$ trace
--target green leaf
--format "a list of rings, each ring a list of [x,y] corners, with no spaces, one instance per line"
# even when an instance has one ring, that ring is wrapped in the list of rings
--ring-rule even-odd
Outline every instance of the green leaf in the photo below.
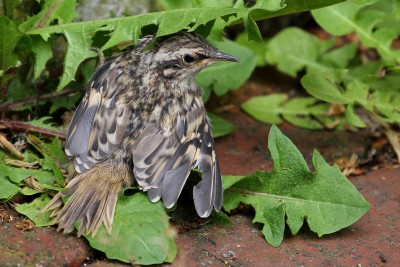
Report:
[[[37,170],[20,168],[16,168],[6,165],[2,162],[0,162],[0,180],[8,180],[8,179],[12,182],[17,184],[21,182],[25,179],[30,177],[31,176],[38,180],[40,184],[43,184],[52,185],[54,181],[54,175],[52,172],[41,170]]]
[[[344,89],[341,83],[343,79],[347,72],[347,70],[341,69],[333,69],[326,71],[317,71],[309,72],[301,78],[301,83],[307,91],[312,95],[327,102],[344,104],[352,102],[343,95]]]
[[[33,126],[35,126],[43,128],[50,130],[59,132],[60,131],[58,127],[54,126],[54,123],[50,122],[54,119],[53,118],[49,116],[45,116],[28,122],[22,122]]]
[[[329,166],[318,152],[314,151],[313,157],[314,173],[310,172],[304,159],[298,150],[289,139],[273,126],[270,133],[268,146],[274,162],[274,168],[272,172],[261,172],[241,179],[225,191],[224,206],[226,210],[231,210],[236,207],[242,202],[253,206],[256,213],[254,221],[264,224],[262,231],[268,243],[277,247],[283,240],[286,215],[286,222],[293,234],[297,234],[306,219],[311,230],[320,236],[338,231],[352,224],[368,211],[370,207],[367,201],[359,194],[355,188],[343,175],[337,166]]]
[[[15,185],[8,180],[6,176],[2,175],[0,175],[0,201],[7,200],[19,192],[19,187]],[[0,172],[3,171],[2,165],[0,165]]]
[[[233,224],[229,217],[224,213],[222,212],[212,212],[210,216],[207,219],[207,221],[212,223],[229,227],[233,226]]]
[[[224,190],[228,189],[230,187],[234,184],[240,181],[241,180],[246,178],[246,176],[241,176],[227,175],[223,175],[222,178],[223,186]]]
[[[13,52],[19,41],[22,35],[14,21],[11,20],[4,16],[0,16],[0,70],[3,70],[3,74],[0,77],[5,75],[6,71],[11,67],[16,65],[18,58]],[[3,80],[1,86],[6,82]]]
[[[56,137],[49,143],[44,142],[39,139],[37,139],[45,149],[46,150],[41,152],[43,153],[58,160],[61,164],[67,164],[70,162],[64,151],[62,147],[61,141]]]
[[[354,126],[361,128],[367,127],[366,126],[366,124],[360,119],[358,115],[354,113],[354,109],[353,105],[347,105],[345,115],[347,122]]]
[[[192,6],[193,1],[172,0],[171,0],[158,0],[157,2],[166,10],[180,9],[185,8],[191,8]]]
[[[400,103],[398,95],[399,91],[399,85],[400,80],[397,75],[388,75],[381,78],[371,75],[362,75],[357,74],[360,78],[352,80],[346,76],[347,70],[334,69],[329,71],[315,72],[309,72],[302,78],[301,83],[308,92],[315,97],[323,100],[329,102],[344,104],[348,104],[349,110],[345,114],[347,122],[357,127],[364,127],[364,123],[356,116],[352,110],[355,105],[360,105],[377,116],[380,119],[390,123],[400,122]],[[348,85],[343,81],[348,80]],[[351,75],[355,75],[354,71]]]
[[[365,46],[369,47],[376,48],[381,56],[386,60],[390,62],[400,62],[400,49],[392,49],[392,42],[398,37],[399,29],[397,26],[400,22],[399,17],[394,19],[396,8],[387,11],[393,15],[388,17],[388,13],[373,7],[378,7],[385,2],[385,5],[390,5],[397,2],[390,0],[388,1],[380,1],[374,5],[365,7],[365,5],[369,5],[372,1],[364,1],[363,6],[352,1],[348,1],[335,5],[312,11],[314,17],[320,26],[333,35],[343,35],[351,32],[355,32]]]
[[[332,118],[327,115],[329,111],[329,105],[325,103],[318,103],[317,99],[310,97],[297,97],[292,99],[285,103],[282,107],[282,117],[287,121],[295,126],[313,130],[320,129],[324,129],[324,126],[332,123],[335,118]]]
[[[273,94],[271,95],[254,97],[242,104],[241,106],[244,111],[259,121],[264,123],[277,124],[281,123],[282,119],[281,120],[280,115],[283,111],[281,104],[285,102],[288,98],[286,94]]]
[[[330,68],[323,62],[319,62],[318,60],[321,55],[334,45],[334,40],[322,41],[318,40],[316,37],[298,28],[287,28],[276,35],[267,45],[267,49],[266,58],[268,63],[277,65],[277,68],[283,72],[295,77],[298,71],[299,71],[306,67],[309,70],[322,70]]]
[[[9,85],[5,99],[7,103],[12,103],[19,100],[31,97],[38,94],[37,93],[32,87],[26,85],[26,83],[22,81],[25,79],[21,74],[17,73],[11,81],[10,81]],[[33,105],[25,105],[21,107],[16,109],[13,109],[14,111],[30,109]]]
[[[31,196],[39,193],[42,192],[31,188],[27,186],[23,187],[22,187],[20,191],[20,193],[26,196]]]
[[[237,43],[250,49],[257,57],[257,61],[256,65],[259,66],[265,66],[267,63],[265,58],[266,50],[266,44],[255,41],[248,40],[247,34],[243,33],[239,34],[235,41]]]
[[[66,97],[53,99],[51,102],[51,106],[49,112],[51,115],[59,109],[62,108],[69,110],[74,110],[72,109],[76,108],[76,103],[83,97],[79,94],[74,94],[74,95]],[[92,71],[91,75],[93,73]]]
[[[357,46],[354,44],[346,44],[325,54],[321,56],[321,61],[334,68],[346,68],[349,64],[349,62],[353,59],[355,55],[357,50]]]
[[[251,41],[255,41],[260,42],[262,41],[262,37],[258,27],[255,21],[251,16],[250,13],[248,16],[244,18],[244,23],[246,30],[246,31],[248,34],[248,40]]]
[[[32,50],[35,55],[34,75],[34,79],[35,79],[39,78],[42,72],[45,68],[45,66],[47,62],[52,56],[52,52],[51,47],[49,42],[45,42],[41,37],[36,36],[32,36],[32,44],[33,42]]]
[[[212,127],[212,133],[214,138],[215,138],[227,135],[235,130],[235,126],[218,116],[210,112],[208,112],[208,117],[210,118]]]
[[[176,254],[177,249],[173,239],[169,233],[168,217],[161,202],[151,203],[146,194],[141,191],[131,196],[120,196],[117,203],[112,232],[112,234],[107,234],[103,225],[99,230],[98,234],[94,237],[85,236],[90,243],[91,247],[104,252],[109,259],[117,259],[124,262],[138,264],[160,264],[166,261],[172,261]]]
[[[136,43],[139,37],[146,34],[152,34],[156,32],[157,37],[172,34],[185,29],[191,31],[196,30],[203,33],[204,37],[210,37],[212,39],[222,34],[222,30],[226,25],[242,23],[246,19],[251,38],[258,38],[258,34],[253,21],[264,19],[286,14],[318,8],[343,1],[344,0],[310,1],[287,0],[283,2],[280,0],[258,0],[254,6],[250,9],[238,1],[237,7],[225,7],[228,1],[219,4],[211,4],[214,6],[209,8],[210,3],[217,3],[209,1],[200,1],[201,4],[207,5],[207,7],[199,7],[176,9],[153,13],[144,14],[135,16],[84,22],[77,22],[37,28],[37,18],[32,19],[21,27],[26,31],[27,36],[40,35],[46,42],[52,34],[62,34],[66,37],[68,45],[67,52],[64,63],[64,70],[58,90],[60,90],[71,81],[74,79],[75,73],[79,65],[87,58],[97,56],[91,49],[92,44],[92,40],[95,34],[99,31],[109,31],[109,40],[103,45],[102,50],[110,48],[122,42],[129,41]],[[46,23],[52,21],[52,18],[45,19]],[[67,20],[61,15],[59,16],[64,18],[63,23]],[[253,20],[249,20],[249,11],[251,18]],[[38,18],[43,16],[38,14]]]
[[[311,12],[314,18],[318,23],[322,27],[327,31],[332,34],[337,35],[344,35],[349,33],[353,31],[355,25],[354,24],[355,19],[358,12],[363,6],[354,2],[356,1],[345,1],[338,4],[323,8],[315,10]]]
[[[249,49],[234,42],[226,40],[227,41],[215,43],[216,47],[223,52],[233,55],[239,59],[240,63],[224,62],[218,62],[208,67],[196,75],[196,80],[203,89],[211,88],[218,95],[223,95],[231,89],[237,89],[249,78],[256,65],[257,58],[255,54]]]
[[[58,138],[54,138],[51,143],[47,143],[34,136],[30,136],[35,140],[35,143],[29,142],[44,156],[44,161],[42,165],[42,170],[52,170],[54,174],[54,178],[60,186],[64,184],[64,177],[61,171],[58,166],[61,165],[65,165],[70,162],[63,150],[61,144],[60,140]],[[36,145],[40,143],[40,146]]]
[[[325,103],[319,103],[316,98],[308,97],[298,97],[288,100],[286,94],[270,94],[272,95],[254,97],[242,104],[242,107],[247,113],[263,123],[273,124],[277,124],[282,121],[281,117],[292,124],[296,126],[308,129],[323,129],[326,125],[330,125],[335,120],[339,118],[335,117],[331,117],[327,116],[329,109],[329,105]]]
[[[63,24],[71,22],[72,20],[77,14],[75,11],[76,4],[76,0],[70,0],[66,1],[60,0],[45,0],[44,5],[39,13],[29,18],[25,21],[19,25],[20,30],[24,32],[32,29],[39,28],[47,27],[56,20],[59,24]]]
[[[48,195],[44,194],[39,197],[35,198],[32,202],[28,203],[21,204],[17,204],[15,208],[17,212],[18,212],[24,215],[34,222],[35,226],[37,227],[53,225],[54,224],[52,220],[50,218],[50,213],[52,212],[48,212],[40,214],[40,211],[49,203],[50,199]]]

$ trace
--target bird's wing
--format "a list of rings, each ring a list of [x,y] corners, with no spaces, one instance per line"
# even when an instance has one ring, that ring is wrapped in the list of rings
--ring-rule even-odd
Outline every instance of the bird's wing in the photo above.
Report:
[[[75,168],[79,173],[91,168],[95,163],[104,159],[110,156],[121,142],[126,132],[130,114],[129,110],[118,102],[117,91],[118,93],[117,85],[114,77],[117,77],[115,65],[112,61],[107,61],[97,69],[83,99],[76,110],[68,131],[65,151],[67,155],[74,158]]]
[[[214,143],[209,122],[205,116],[204,108],[199,107],[195,107],[184,116],[178,116],[176,123],[170,130],[161,129],[156,123],[149,123],[144,129],[138,137],[132,149],[134,169],[134,174],[139,185],[143,190],[148,191],[149,198],[154,202],[162,198],[165,206],[170,209],[176,202],[188,177],[191,170],[197,167],[203,174],[201,182],[193,188],[194,198],[196,211],[202,217],[208,217],[214,206],[217,211],[221,208],[223,195],[221,178],[217,159],[215,155]]]

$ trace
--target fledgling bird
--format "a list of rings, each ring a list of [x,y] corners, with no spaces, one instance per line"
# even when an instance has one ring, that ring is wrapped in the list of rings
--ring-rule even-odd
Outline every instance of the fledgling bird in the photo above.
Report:
[[[196,168],[202,172],[202,179],[193,189],[193,194],[195,209],[200,217],[208,217],[213,208],[219,212],[223,201],[223,192],[220,172],[210,125],[202,99],[202,91],[195,82],[195,74],[215,61],[228,61],[239,62],[236,58],[217,50],[196,33],[181,32],[176,34],[160,38],[151,49],[146,49],[155,36],[148,36],[141,39],[137,46],[118,53],[98,67],[89,83],[85,94],[75,113],[68,131],[65,148],[66,154],[73,159],[77,175],[68,184],[65,191],[58,193],[44,209],[43,212],[53,210],[51,216],[55,218],[59,230],[69,233],[73,231],[75,222],[80,221],[78,236],[84,233],[95,235],[103,222],[107,232],[111,232],[114,213],[119,191],[126,186],[132,186],[136,180],[140,189],[146,191],[152,203],[162,199],[166,208],[170,208],[175,204],[192,169]],[[64,206],[61,197],[71,196]]]

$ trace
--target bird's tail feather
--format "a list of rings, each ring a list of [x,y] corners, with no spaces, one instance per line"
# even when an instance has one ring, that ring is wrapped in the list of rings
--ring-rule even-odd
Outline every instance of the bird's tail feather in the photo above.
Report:
[[[55,218],[54,221],[58,225],[58,231],[63,230],[64,233],[69,233],[73,231],[75,222],[80,221],[77,235],[79,236],[86,230],[86,234],[95,236],[103,222],[108,233],[112,232],[112,225],[118,194],[122,187],[129,184],[128,172],[118,172],[110,166],[106,169],[101,164],[78,175],[71,180],[64,191],[58,193],[41,212],[45,212],[53,210],[50,217]],[[70,196],[64,207],[62,198]]]

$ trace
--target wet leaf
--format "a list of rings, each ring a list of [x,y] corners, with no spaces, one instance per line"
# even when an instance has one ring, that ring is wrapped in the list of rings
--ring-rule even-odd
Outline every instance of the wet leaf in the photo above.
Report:
[[[311,172],[299,151],[288,138],[281,133],[276,126],[272,126],[270,133],[268,145],[274,162],[274,168],[272,172],[261,171],[251,176],[235,178],[233,182],[226,176],[223,184],[232,184],[225,192],[224,206],[227,211],[234,209],[241,203],[245,203],[254,207],[256,213],[253,221],[263,224],[262,232],[270,245],[277,246],[283,241],[285,223],[289,226],[291,233],[296,235],[306,220],[311,230],[321,236],[338,231],[352,224],[368,211],[370,205],[340,171],[336,165],[330,167],[318,152],[314,150],[313,163],[316,172]]]

